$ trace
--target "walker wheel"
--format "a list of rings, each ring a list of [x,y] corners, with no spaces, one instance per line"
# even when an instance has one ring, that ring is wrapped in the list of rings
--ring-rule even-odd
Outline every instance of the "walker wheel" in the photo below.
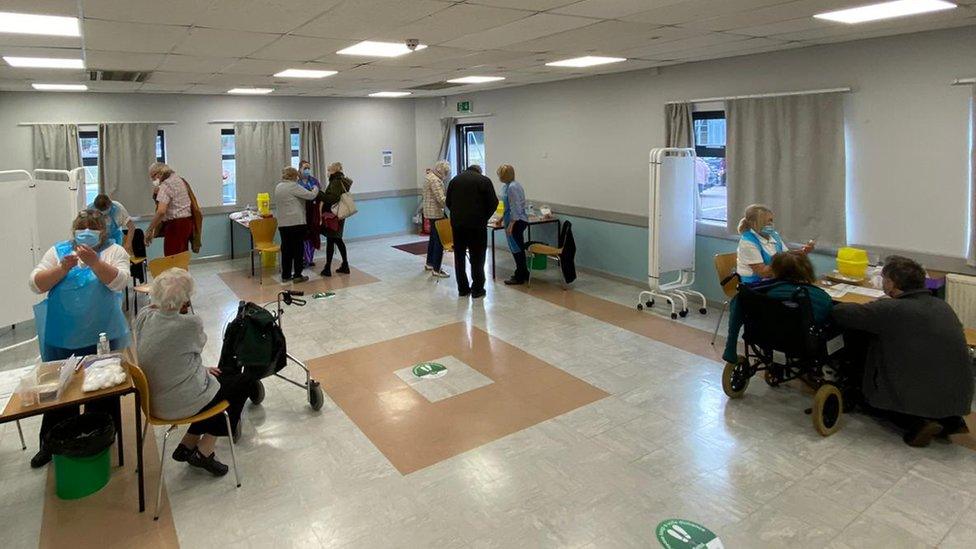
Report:
[[[309,387],[308,391],[309,395],[309,403],[311,408],[316,411],[320,411],[324,404],[324,395],[319,383],[314,380],[308,380]]]
[[[262,382],[260,380],[255,382],[250,392],[249,397],[253,405],[260,405],[263,401],[266,394],[265,389]]]
[[[814,396],[812,412],[812,419],[815,429],[823,436],[829,436],[837,431],[840,425],[840,418],[843,413],[843,399],[841,393],[837,387],[831,384],[825,384],[818,389]]]
[[[707,308],[703,307],[699,309],[699,313],[703,315],[707,314]]]
[[[638,311],[642,311],[644,308],[644,306],[642,304],[638,303],[636,307]]]
[[[689,309],[684,309],[680,311],[679,312],[678,314],[683,318],[687,316],[689,311],[687,310]]]

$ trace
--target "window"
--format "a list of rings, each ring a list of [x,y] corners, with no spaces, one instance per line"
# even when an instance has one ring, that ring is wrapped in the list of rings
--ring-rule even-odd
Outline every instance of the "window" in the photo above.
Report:
[[[727,222],[727,198],[725,150],[726,144],[726,126],[725,113],[721,111],[693,112],[694,136],[697,159],[696,164],[696,182],[698,186],[700,201],[700,217],[705,220],[723,222]]]
[[[235,205],[237,200],[236,185],[235,138],[234,129],[221,129],[221,136],[222,181],[222,205]]]
[[[85,184],[86,204],[91,204],[99,193],[99,168],[98,164],[99,146],[98,131],[80,131],[79,135],[82,163],[85,170]],[[156,159],[160,162],[165,162],[165,140],[164,131],[160,129],[157,133],[156,144]]]
[[[291,164],[294,168],[298,169],[300,160],[300,145],[299,128],[291,128],[290,131]]]
[[[485,155],[484,126],[479,123],[477,124],[461,124],[456,126],[457,160],[457,168],[456,172],[460,172],[468,166],[475,164],[481,166],[483,170],[487,170]]]

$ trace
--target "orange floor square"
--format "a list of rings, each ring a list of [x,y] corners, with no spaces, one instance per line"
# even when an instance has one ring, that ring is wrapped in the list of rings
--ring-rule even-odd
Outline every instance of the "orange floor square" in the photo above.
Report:
[[[403,475],[410,473],[606,397],[607,393],[525,352],[465,323],[449,325],[312,360],[309,367],[324,389],[371,441]],[[443,356],[452,356],[489,379],[492,383],[434,402],[428,400],[395,375],[397,370]]]
[[[263,284],[259,283],[258,270],[252,278],[249,269],[229,271],[218,273],[219,278],[237,295],[239,299],[256,303],[264,303],[274,300],[278,292],[287,289],[303,291],[308,295],[318,292],[330,291],[377,282],[377,278],[352,267],[349,275],[335,274],[330,278],[321,277],[310,268],[305,270],[305,275],[311,277],[308,282],[296,284],[281,284],[277,278],[272,278],[280,275],[280,271],[273,272],[270,268],[264,271]]]

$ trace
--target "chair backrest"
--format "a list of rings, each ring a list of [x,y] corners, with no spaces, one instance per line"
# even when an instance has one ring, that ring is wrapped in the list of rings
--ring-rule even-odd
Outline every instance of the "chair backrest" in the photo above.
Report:
[[[815,359],[826,353],[825,342],[821,336],[822,332],[814,323],[811,302],[808,293],[801,287],[790,300],[782,300],[769,297],[762,292],[743,286],[739,290],[736,300],[744,321],[743,338],[747,345],[753,345],[770,354],[773,350],[782,352],[789,357]]]
[[[716,254],[714,257],[714,263],[719,282],[725,295],[730,299],[736,295],[740,280],[738,276],[735,272],[737,264],[737,253],[731,252],[732,253]]]
[[[157,258],[149,261],[148,266],[150,274],[154,277],[171,268],[180,268],[188,270],[190,264],[191,254],[188,250],[179,254]]]
[[[435,220],[435,226],[439,237],[444,248],[448,250],[453,250],[453,233],[449,218],[445,218],[443,219]]]
[[[152,417],[150,412],[151,408],[150,403],[150,394],[148,381],[144,373],[134,360],[129,360],[127,365],[130,374],[133,380],[134,385],[140,396],[140,404],[143,413],[148,418]]]
[[[146,253],[145,238],[143,230],[139,228],[133,229],[132,248],[132,254],[135,259],[146,258]]]
[[[274,239],[274,235],[277,228],[277,220],[273,217],[255,219],[249,222],[249,226],[255,245],[272,243]]]

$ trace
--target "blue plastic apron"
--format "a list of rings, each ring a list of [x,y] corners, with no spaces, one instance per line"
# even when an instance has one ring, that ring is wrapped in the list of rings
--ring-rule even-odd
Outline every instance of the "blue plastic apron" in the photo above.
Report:
[[[108,217],[107,226],[108,239],[109,237],[116,243],[122,244],[123,240],[123,234],[122,229],[118,224],[116,219],[117,207],[113,201],[108,213],[102,214]],[[96,209],[93,204],[89,204],[87,209]]]
[[[90,267],[79,264],[70,270],[68,274],[48,292],[47,298],[34,307],[35,319],[42,356],[47,348],[80,349],[96,346],[100,333],[105,332],[116,350],[129,345],[129,329],[122,308],[122,294],[111,290],[100,281]],[[59,260],[73,252],[72,241],[64,241],[54,245]]]
[[[518,253],[522,251],[522,249],[512,235],[507,230],[511,223],[511,213],[509,205],[509,199],[508,194],[509,184],[504,184],[502,191],[502,200],[504,209],[503,214],[503,226],[506,231],[506,237],[510,251],[513,253]]]
[[[751,230],[742,233],[741,238],[746,241],[751,243],[757,247],[760,252],[764,264],[768,265],[772,262],[772,257],[763,246],[758,236]],[[787,250],[778,232],[772,231],[769,236],[774,240],[777,253]],[[740,277],[744,284],[754,284],[763,280],[759,275],[753,274],[753,275]]]

